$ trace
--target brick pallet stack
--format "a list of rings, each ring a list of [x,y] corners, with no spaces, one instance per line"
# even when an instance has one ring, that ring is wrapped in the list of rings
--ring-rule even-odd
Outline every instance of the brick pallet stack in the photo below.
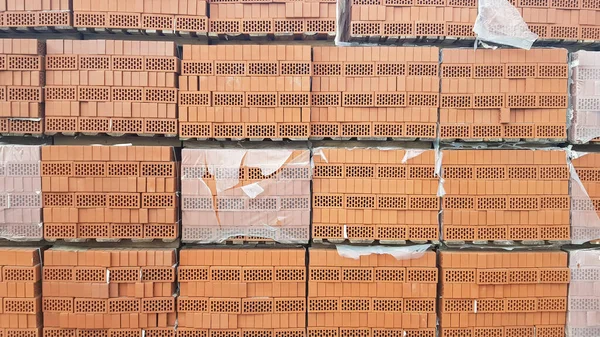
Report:
[[[39,248],[23,248],[1,247],[0,252],[0,268],[2,272],[0,280],[0,313],[0,336],[39,336],[42,328],[41,287],[41,252]]]
[[[291,138],[296,139],[307,139],[309,135],[310,100],[311,46],[242,45],[196,46],[184,45],[183,50],[182,75],[179,80],[179,94],[180,138],[194,138],[273,139]]]
[[[56,40],[49,40],[47,44],[45,97],[46,101],[46,134],[62,133],[67,134],[83,133],[88,134],[106,133],[119,135],[128,134],[160,135],[175,136],[177,132],[177,76],[180,63],[175,53],[175,43],[169,42],[90,40],[86,41]]]
[[[73,0],[74,27],[89,28],[107,28],[135,30],[181,31],[199,33],[206,33],[208,28],[207,7],[207,1],[203,0],[163,0],[159,1],[143,0],[121,0],[117,1],[105,0]]]
[[[176,249],[121,249],[51,248],[44,253],[43,286],[44,337],[64,336],[69,337],[112,337],[116,336],[139,337],[174,337],[176,321],[175,302]]]
[[[120,239],[146,240],[159,239],[170,241],[178,239],[178,169],[174,160],[174,149],[166,146],[61,146],[56,145],[42,147],[42,187],[44,206],[44,236],[46,240],[96,239],[100,241],[114,241]]]
[[[44,99],[42,89],[44,82],[44,58],[45,50],[44,45],[41,41],[34,39],[4,39],[0,45],[0,134],[22,135],[26,134],[41,135],[43,131],[43,103]]]
[[[182,240],[188,242],[204,243],[221,242],[225,240],[250,238],[255,241],[270,240],[286,243],[308,243],[310,236],[310,193],[311,171],[310,153],[308,149],[273,149],[241,149],[237,148],[186,148],[182,150]]]
[[[209,31],[213,36],[220,35],[237,35],[241,34],[260,35],[289,35],[308,36],[320,38],[334,38],[336,31],[336,0],[304,0],[291,2],[280,0],[271,0],[255,3],[242,0],[210,0],[210,10]]]
[[[49,1],[45,0],[21,0],[17,1],[11,0],[0,0],[0,27],[6,27],[19,28],[24,27],[28,28],[37,27],[64,27],[71,26],[71,13],[70,2],[66,0]]]
[[[600,323],[597,318],[600,314],[600,297],[597,291],[600,281],[600,250],[588,249],[586,250],[575,250],[569,252],[569,264],[571,276],[569,287],[569,306],[566,327],[568,337],[583,337],[596,336],[600,335]]]
[[[238,337],[260,336],[267,337],[306,337],[306,261],[304,248],[212,248],[181,249],[181,262],[178,272],[180,294],[177,300],[178,322],[178,337],[215,336]]]
[[[437,112],[439,97],[439,84],[438,69],[439,49],[435,47],[360,47],[348,48],[326,47],[313,47],[313,64],[311,124],[311,138],[348,138],[352,137],[367,138],[407,138],[434,139],[436,135]]]
[[[348,239],[352,241],[365,240],[378,240],[398,243],[405,240],[439,240],[438,215],[439,211],[438,178],[434,176],[435,166],[435,151],[419,150],[365,148],[314,148],[313,153],[314,166],[313,173],[313,239],[340,240]]]
[[[570,239],[569,214],[570,203],[569,190],[569,170],[566,160],[566,152],[559,150],[442,150],[442,176],[445,192],[442,205],[442,238],[447,241],[471,241],[506,240],[529,241],[544,240],[557,241]]]
[[[356,259],[341,256],[335,249],[311,247],[309,251],[308,290],[308,337],[325,336],[333,337],[376,336],[436,337],[436,297],[438,277],[438,270],[436,266],[436,254],[431,251],[409,254],[397,259],[391,255],[383,254],[364,255]]]
[[[571,81],[570,86],[571,102],[570,106],[572,114],[569,132],[569,141],[572,143],[582,143],[595,142],[600,140],[600,89],[600,52],[579,51],[571,54]]]
[[[372,38],[379,38],[383,41],[396,42],[405,38],[426,37],[447,37],[474,38],[473,25],[477,16],[477,0],[436,0],[432,1],[420,0],[350,0],[350,14],[349,33],[352,40],[360,41],[366,38],[371,39],[366,41],[372,42]]]
[[[571,194],[572,198],[571,207],[571,223],[572,233],[571,237],[574,243],[581,243],[600,239],[600,153],[581,153],[579,157],[571,159],[572,169],[577,174],[577,178],[571,176]]]
[[[503,252],[477,251],[441,251],[440,256],[440,266],[441,278],[439,311],[440,327],[440,337],[462,336],[466,337],[485,336],[528,337],[561,337],[565,335],[564,325],[566,318],[569,271],[567,267],[567,253],[559,251],[547,251],[541,252],[527,251]]]
[[[568,101],[567,88],[568,75],[567,52],[563,49],[535,49],[529,50],[505,49],[499,50],[446,49],[442,50],[440,121],[440,138],[449,142],[456,139],[493,141],[514,139],[539,140],[549,140],[559,142],[566,140],[566,111]]]
[[[41,241],[43,236],[42,221],[42,202],[41,193],[42,187],[40,171],[40,146],[14,145],[0,145],[0,190],[4,192],[0,196],[0,238],[17,241]]]

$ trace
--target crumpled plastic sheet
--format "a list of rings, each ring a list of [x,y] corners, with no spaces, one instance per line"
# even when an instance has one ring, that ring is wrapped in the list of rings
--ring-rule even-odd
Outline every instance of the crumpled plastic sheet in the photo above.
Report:
[[[307,243],[309,239],[310,211],[310,184],[312,173],[310,162],[310,151],[306,148],[301,149],[275,148],[268,148],[186,148],[182,150],[182,233],[184,242],[209,243],[218,243],[237,237],[268,239],[283,243]]]
[[[598,199],[590,197],[585,184],[596,184],[600,186],[600,182],[583,182],[579,177],[576,166],[577,159],[588,155],[590,153],[574,151],[567,148],[568,162],[570,177],[571,209],[571,241],[575,244],[581,244],[586,242],[600,239],[600,221],[598,205]]]
[[[407,260],[421,258],[432,245],[426,244],[421,244],[423,245],[401,246],[360,246],[340,245],[336,245],[336,248],[339,255],[346,258],[350,258],[355,260],[359,260],[361,256],[372,255],[370,254],[385,255],[390,255],[399,260]]]
[[[473,30],[475,32],[477,40],[480,40],[529,50],[538,38],[538,35],[530,31],[528,26],[517,9],[508,0],[478,0],[478,13]]]
[[[570,55],[570,98],[571,104],[569,105],[568,116],[569,139],[571,143],[580,144],[587,143],[600,137],[600,52],[582,51],[578,51]]]
[[[589,249],[569,250],[569,266],[571,274],[571,279],[569,284],[568,309],[566,323],[566,335],[569,337],[583,337],[600,336],[600,250],[597,248]]]
[[[43,237],[42,210],[41,165],[41,145],[22,145],[0,144],[0,238],[13,241],[40,241]]]

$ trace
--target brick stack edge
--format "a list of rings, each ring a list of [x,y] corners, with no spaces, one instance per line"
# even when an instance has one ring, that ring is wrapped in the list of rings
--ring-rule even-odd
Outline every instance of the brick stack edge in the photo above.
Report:
[[[0,336],[39,336],[42,327],[41,266],[41,252],[39,248],[19,248],[1,247],[0,252],[0,268],[2,272],[0,278]]]
[[[117,336],[136,337],[174,337],[176,324],[175,296],[176,290],[175,276],[177,256],[175,249],[113,249],[54,248],[44,251],[43,287],[44,337],[113,337]]]
[[[0,0],[0,27],[30,28],[35,27],[67,27],[71,26],[71,5],[69,0],[56,0],[52,1],[42,0]]]
[[[584,153],[581,156],[572,160],[572,172],[577,174],[577,179],[571,179],[571,196],[572,200],[571,205],[571,239],[576,242],[584,242],[600,239],[600,176],[597,174],[600,173],[600,153]]]
[[[306,149],[267,148],[263,149],[236,149],[184,148],[182,152],[182,240],[186,242],[207,243],[221,242],[239,237],[248,237],[260,240],[271,240],[284,243],[308,243],[310,238],[310,194],[311,172],[310,150]]]
[[[0,145],[0,188],[1,192],[0,197],[0,238],[15,241],[40,241],[43,235],[42,220],[42,200],[41,196],[42,186],[40,171],[40,146],[14,145]]]
[[[306,337],[306,251],[303,247],[288,248],[202,248],[183,248],[180,253],[181,261],[178,271],[178,277],[180,292],[177,302],[178,320],[178,337],[214,336],[239,337]]]
[[[46,134],[64,133],[69,135],[77,133],[91,134],[104,133],[117,134],[160,135],[177,136],[177,75],[179,71],[179,63],[174,42],[124,41],[100,40],[47,40],[45,101],[46,99]]]
[[[42,88],[46,77],[44,71],[44,64],[45,44],[37,39],[4,39],[0,45],[0,133],[14,135],[41,135],[43,131],[44,100]]]
[[[565,335],[565,328],[567,305],[567,292],[570,275],[567,262],[567,253],[559,251],[496,252],[490,251],[441,251],[439,262],[441,276],[439,312],[440,337],[472,336],[539,337],[560,337]]]
[[[167,241],[174,241],[179,237],[178,210],[178,168],[174,158],[174,148],[165,146],[43,146],[42,151],[42,188],[44,203],[44,238],[48,240],[95,239],[99,241],[106,240],[112,241],[120,239],[146,240],[161,239]]]
[[[376,240],[399,243],[406,240],[417,241],[434,241],[439,239],[438,218],[439,211],[438,180],[435,175],[435,154],[434,150],[358,148],[332,148],[314,148],[313,187],[313,227],[312,239],[317,240]]]

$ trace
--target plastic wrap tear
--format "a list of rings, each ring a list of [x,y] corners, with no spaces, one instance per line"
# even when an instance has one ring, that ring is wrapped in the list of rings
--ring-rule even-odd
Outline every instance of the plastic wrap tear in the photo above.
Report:
[[[506,45],[529,50],[538,38],[538,35],[530,31],[528,26],[517,9],[508,0],[479,0],[479,5],[478,14],[473,28],[478,40],[486,41],[499,44]]]
[[[421,258],[432,245],[427,244],[422,245],[404,246],[361,246],[339,245],[336,246],[338,254],[343,257],[350,258],[356,260],[361,259],[359,257],[373,254],[384,255],[390,255],[399,260],[407,260]]]

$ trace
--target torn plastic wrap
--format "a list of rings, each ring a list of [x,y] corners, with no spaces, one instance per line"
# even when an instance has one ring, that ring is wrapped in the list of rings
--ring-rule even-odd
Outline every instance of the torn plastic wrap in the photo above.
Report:
[[[569,250],[569,265],[571,277],[569,285],[568,310],[566,324],[566,333],[567,337],[585,337],[600,336],[600,250],[596,249]]]
[[[340,245],[336,245],[336,248],[339,255],[346,258],[350,258],[354,260],[358,260],[363,256],[374,254],[379,255],[390,255],[399,260],[407,260],[421,258],[432,245],[426,244],[422,245],[402,246],[362,246]]]
[[[2,164],[0,168],[0,238],[15,241],[37,241],[42,240],[43,233],[42,222],[42,204],[40,162],[40,145],[0,145],[0,159]]]
[[[403,243],[407,241],[437,241],[439,237],[438,215],[439,211],[438,177],[435,173],[436,151],[432,149],[424,149],[396,147],[353,147],[349,143],[346,147],[332,146],[313,148],[313,208],[312,239],[319,240],[361,242],[377,240],[383,243]]]
[[[310,151],[305,148],[271,148],[246,149],[240,148],[186,148],[182,150],[182,224],[183,242],[212,243],[235,239],[263,240],[268,239],[283,243],[307,243],[309,239],[310,213],[310,184],[311,178]]]
[[[507,0],[478,0],[478,14],[473,29],[477,39],[502,45],[506,45],[529,50],[538,38],[538,35],[530,31],[528,26],[523,19],[518,9]]]
[[[581,144],[591,142],[595,142],[600,140],[600,52],[579,51],[571,54],[570,67],[571,71],[570,92],[571,97],[569,113],[570,120],[569,133],[569,139],[571,143]]]
[[[570,187],[571,201],[571,229],[572,243],[579,244],[589,241],[600,240],[600,153],[587,153],[583,152],[569,151],[569,166],[571,181]]]

